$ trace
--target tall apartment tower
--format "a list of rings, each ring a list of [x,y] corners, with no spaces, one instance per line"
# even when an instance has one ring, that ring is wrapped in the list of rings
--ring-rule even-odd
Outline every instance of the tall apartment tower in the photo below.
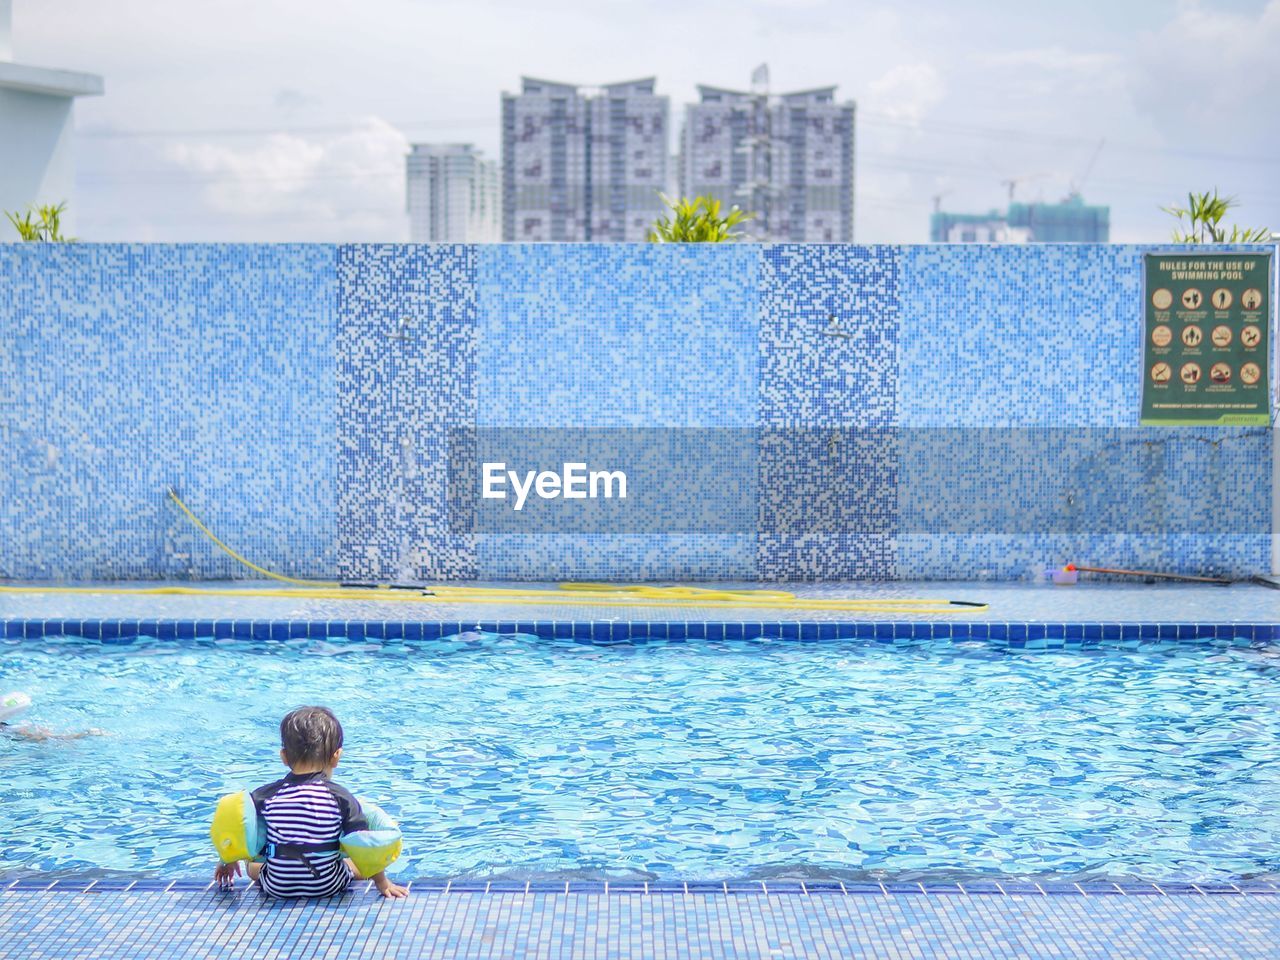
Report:
[[[500,239],[500,197],[496,162],[485,160],[470,144],[413,144],[406,161],[406,200],[410,223],[410,241],[422,243],[445,242],[493,242]]]
[[[669,117],[669,98],[656,94],[654,77],[593,88],[522,77],[521,94],[502,94],[502,239],[509,241],[641,241],[663,208],[659,194],[666,188]]]
[[[687,105],[680,145],[680,193],[685,196],[707,195],[757,214],[744,225],[746,236],[764,242],[851,242],[853,238],[855,102],[836,102],[835,86],[770,96],[767,68],[761,67],[754,73],[751,92],[699,85],[700,103]]]

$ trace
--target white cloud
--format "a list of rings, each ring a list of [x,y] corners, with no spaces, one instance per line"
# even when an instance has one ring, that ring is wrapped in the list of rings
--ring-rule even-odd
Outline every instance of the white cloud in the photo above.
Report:
[[[914,124],[919,123],[929,111],[942,101],[946,92],[942,78],[938,70],[929,63],[904,63],[896,66],[870,85],[870,103],[881,114],[897,120]]]
[[[1053,45],[993,54],[981,57],[979,61],[990,68],[1011,70],[1025,84],[1042,93],[1050,92],[1068,83],[1077,94],[1084,94],[1119,90],[1125,84],[1126,72],[1125,59],[1118,54],[1071,50],[1059,45]]]
[[[290,113],[318,105],[318,101],[314,97],[310,97],[302,91],[291,87],[286,87],[277,91],[272,105],[279,110]]]
[[[1188,139],[1188,135],[1213,141],[1216,128],[1225,123],[1252,124],[1258,133],[1274,133],[1274,91],[1280,79],[1280,0],[1271,0],[1254,16],[1209,9],[1196,2],[1183,5],[1171,21],[1141,38],[1137,51],[1134,92],[1140,106],[1173,125],[1173,138]]]
[[[246,147],[206,143],[177,143],[164,148],[164,156],[202,186],[205,200],[212,211],[267,223],[282,219],[293,225],[302,220],[314,223],[323,235],[313,239],[347,239],[354,237],[399,240],[406,231],[403,198],[404,158],[409,146],[403,134],[384,120],[370,117],[354,126],[351,132],[328,136],[272,135]]]
[[[1112,69],[1124,61],[1119,56],[1112,54],[1071,51],[1056,45],[1052,46],[993,54],[981,58],[983,62],[995,66],[1030,67],[1048,71],[1074,73],[1094,73],[1104,69]]]
[[[971,61],[985,98],[992,98],[1012,114],[1019,116],[1025,126],[1035,128],[1044,116],[1055,113],[1074,128],[1089,125],[1089,119],[1112,111],[1128,99],[1129,67],[1125,57],[1117,53],[1072,48],[1060,43],[1046,46],[1028,47],[972,56]]]

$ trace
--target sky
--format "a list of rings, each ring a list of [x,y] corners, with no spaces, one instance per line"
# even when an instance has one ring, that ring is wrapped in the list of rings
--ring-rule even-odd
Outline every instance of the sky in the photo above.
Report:
[[[106,96],[77,101],[76,233],[83,239],[149,241],[394,241],[407,239],[403,158],[411,142],[469,142],[498,157],[500,92],[518,90],[522,74],[592,85],[653,75],[672,104],[672,142],[698,83],[747,88],[753,67],[768,63],[775,92],[835,84],[839,98],[857,102],[855,236],[857,242],[927,242],[930,210],[980,212],[1007,205],[1011,185],[1016,199],[1058,201],[1074,187],[1091,203],[1110,205],[1113,242],[1167,241],[1173,220],[1159,208],[1185,199],[1188,190],[1218,189],[1239,199],[1238,222],[1280,230],[1280,0],[1020,0],[901,0],[895,4],[860,0],[538,0],[132,0],[14,0],[14,47],[17,61],[103,74]]]

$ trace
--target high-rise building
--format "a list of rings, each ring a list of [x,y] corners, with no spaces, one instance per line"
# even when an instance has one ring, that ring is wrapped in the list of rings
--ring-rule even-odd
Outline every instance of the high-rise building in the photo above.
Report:
[[[1105,243],[1109,241],[1109,207],[1086,205],[1079,193],[1073,193],[1059,203],[1010,203],[1007,214],[994,210],[984,214],[961,214],[936,211],[931,216],[930,239],[934,242],[974,242],[997,243],[1056,242],[1088,242]]]
[[[95,75],[14,63],[11,33],[11,0],[0,0],[0,210],[25,211],[30,205],[55,205],[66,202],[69,208],[63,219],[64,232],[71,232],[77,209],[72,199],[75,180],[73,106],[75,97],[103,94],[103,79]]]
[[[669,99],[656,94],[654,77],[590,88],[523,77],[521,94],[502,94],[502,238],[509,241],[644,241],[648,228],[663,210],[659,193],[666,188],[669,115]]]
[[[930,238],[932,242],[971,243],[1022,243],[1028,240],[1025,233],[1011,228],[1006,214],[995,208],[986,213],[953,213],[937,210],[931,215]]]
[[[1079,193],[1073,193],[1058,203],[1011,203],[1007,214],[1010,228],[1026,230],[1029,242],[1082,242],[1105,243],[1109,241],[1109,207],[1086,205]]]
[[[500,239],[500,196],[496,163],[486,159],[470,144],[414,144],[406,159],[406,200],[410,223],[410,242],[492,242]]]
[[[686,197],[705,195],[719,199],[726,208],[735,205],[756,215],[744,225],[746,236],[760,241],[849,242],[853,240],[855,102],[837,102],[834,86],[772,96],[768,91],[768,70],[763,65],[754,72],[751,92],[699,85],[699,103],[687,105],[680,144],[680,193]]]

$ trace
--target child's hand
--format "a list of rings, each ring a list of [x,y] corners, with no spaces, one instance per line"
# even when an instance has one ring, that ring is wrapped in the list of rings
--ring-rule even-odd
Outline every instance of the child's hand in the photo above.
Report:
[[[395,884],[386,877],[385,872],[381,872],[372,878],[378,891],[384,898],[393,899],[407,898],[409,892],[407,888]]]
[[[225,863],[221,863],[215,868],[214,879],[220,889],[229,889],[233,887],[235,877],[240,875],[241,871],[241,865],[239,861],[229,864]]]

